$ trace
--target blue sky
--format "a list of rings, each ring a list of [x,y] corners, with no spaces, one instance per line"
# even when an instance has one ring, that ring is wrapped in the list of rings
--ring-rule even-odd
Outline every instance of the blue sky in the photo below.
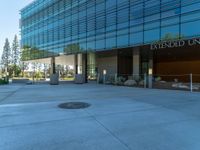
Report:
[[[5,38],[9,38],[11,44],[14,37],[15,33],[16,35],[17,33],[19,38],[19,19],[20,17],[19,10],[25,6],[33,1],[34,0],[1,0],[0,9],[0,57],[2,52],[2,51],[5,39]]]

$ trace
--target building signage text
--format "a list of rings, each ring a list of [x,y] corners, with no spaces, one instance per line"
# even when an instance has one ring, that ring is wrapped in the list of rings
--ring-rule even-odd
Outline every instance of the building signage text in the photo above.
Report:
[[[167,48],[171,48],[182,47],[187,45],[189,46],[200,45],[200,38],[195,38],[197,39],[192,39],[185,41],[185,40],[169,41],[159,42],[161,43],[155,43],[151,44],[151,50],[163,49]]]

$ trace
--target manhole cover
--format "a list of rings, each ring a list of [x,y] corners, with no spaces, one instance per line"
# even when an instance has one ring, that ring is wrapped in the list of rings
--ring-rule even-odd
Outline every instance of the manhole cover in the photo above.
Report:
[[[63,103],[58,105],[59,108],[66,109],[83,109],[91,106],[90,105],[90,104],[82,102],[70,102],[66,103]]]

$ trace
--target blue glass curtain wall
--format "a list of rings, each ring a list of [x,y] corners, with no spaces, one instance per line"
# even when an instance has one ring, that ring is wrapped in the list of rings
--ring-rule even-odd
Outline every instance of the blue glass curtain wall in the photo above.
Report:
[[[31,52],[27,50],[27,54],[33,53],[33,58],[48,57],[52,55],[57,55],[62,53],[72,54],[87,51],[95,51],[108,50],[125,47],[132,47],[151,43],[156,41],[169,39],[182,38],[190,38],[200,36],[200,0],[37,0],[21,10],[21,26],[22,46],[32,51]]]

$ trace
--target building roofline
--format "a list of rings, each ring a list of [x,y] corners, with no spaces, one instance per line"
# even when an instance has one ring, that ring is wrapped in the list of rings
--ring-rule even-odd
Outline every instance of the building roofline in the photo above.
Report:
[[[34,0],[28,4],[18,11],[20,11],[20,13],[31,5],[32,5],[38,0]]]

